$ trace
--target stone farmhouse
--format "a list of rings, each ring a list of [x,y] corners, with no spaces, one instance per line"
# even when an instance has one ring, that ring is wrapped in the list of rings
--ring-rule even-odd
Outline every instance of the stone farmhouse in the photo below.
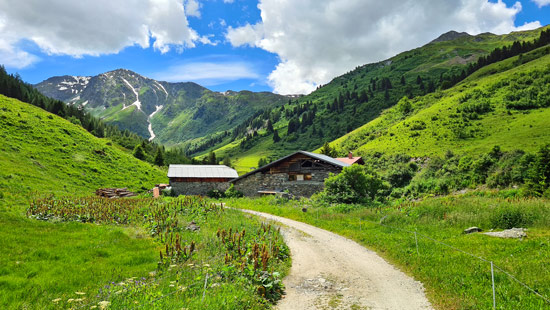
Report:
[[[235,189],[240,191],[246,196],[257,196],[265,194],[275,194],[287,191],[292,195],[299,197],[309,197],[315,193],[322,191],[324,187],[324,180],[332,173],[336,174],[341,172],[343,168],[352,164],[325,155],[302,151],[298,151],[230,181],[235,187]]]
[[[168,174],[169,182],[172,189],[176,195],[197,195],[206,196],[208,192],[215,189],[221,191],[226,191],[230,185],[229,181],[238,177],[237,171],[224,165],[170,165],[169,167]]]

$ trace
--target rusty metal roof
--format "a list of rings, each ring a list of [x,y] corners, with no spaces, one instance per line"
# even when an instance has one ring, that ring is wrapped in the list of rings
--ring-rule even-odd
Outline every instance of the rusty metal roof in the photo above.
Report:
[[[346,157],[342,158],[336,158],[336,160],[341,161],[345,163],[352,164],[359,162],[362,160],[362,157],[356,157],[348,158],[350,157]]]
[[[238,178],[238,173],[233,169],[224,165],[170,165],[168,171],[168,178],[178,177],[187,178]]]

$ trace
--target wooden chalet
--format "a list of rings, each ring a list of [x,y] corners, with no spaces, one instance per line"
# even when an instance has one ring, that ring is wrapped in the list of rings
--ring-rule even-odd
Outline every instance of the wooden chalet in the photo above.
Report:
[[[239,176],[235,170],[224,165],[170,165],[169,167],[168,174],[169,182],[172,189],[177,195],[200,195],[205,196],[211,190],[215,190],[226,191],[230,184],[229,181]]]
[[[324,180],[332,173],[336,174],[341,172],[343,168],[351,165],[325,155],[302,151],[301,150],[248,173],[231,181],[237,189],[247,196],[256,196],[267,193],[281,193],[287,191],[294,196],[303,197],[308,197],[324,189]]]

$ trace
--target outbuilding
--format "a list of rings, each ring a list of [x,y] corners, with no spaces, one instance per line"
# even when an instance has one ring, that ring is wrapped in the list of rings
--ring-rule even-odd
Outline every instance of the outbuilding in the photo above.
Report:
[[[169,165],[168,175],[170,186],[176,195],[199,195],[203,196],[207,195],[209,191],[214,190],[224,191],[228,189],[230,185],[229,181],[238,177],[237,171],[224,165]]]
[[[237,190],[241,191],[246,196],[257,196],[268,193],[278,193],[287,192],[292,195],[299,197],[309,197],[315,193],[322,191],[324,187],[324,181],[331,173],[338,174],[343,168],[351,165],[328,156],[304,151],[298,151],[239,177],[231,181]]]

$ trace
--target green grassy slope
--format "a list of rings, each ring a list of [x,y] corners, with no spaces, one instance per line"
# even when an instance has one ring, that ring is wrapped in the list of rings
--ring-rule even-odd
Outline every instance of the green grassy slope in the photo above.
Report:
[[[275,144],[272,140],[272,133],[257,137],[249,147],[243,148],[236,145],[230,148],[226,147],[226,141],[222,141],[209,149],[215,151],[220,159],[227,154],[242,171],[249,169],[256,158],[265,157],[275,158],[300,149],[311,150],[321,147],[324,142],[336,139],[372,121],[379,122],[378,117],[387,109],[393,106],[405,95],[416,98],[422,98],[431,88],[435,90],[441,87],[450,76],[459,74],[466,69],[467,65],[476,61],[478,57],[486,55],[495,48],[510,45],[516,40],[534,40],[545,27],[537,30],[513,33],[500,36],[488,34],[461,37],[454,40],[431,43],[419,48],[399,54],[385,61],[362,66],[333,80],[307,96],[295,100],[292,105],[285,105],[282,116],[273,126],[279,129],[279,136],[286,136],[288,121],[294,117],[303,122],[305,114],[315,109],[313,121],[309,124],[302,125],[293,133],[285,137]],[[291,112],[297,105],[310,103],[304,112],[296,114]],[[344,103],[335,108],[333,103],[343,101]],[[436,93],[430,93],[426,98],[435,98]],[[391,87],[384,85],[383,80],[390,81]],[[358,145],[350,150],[356,150],[363,141],[358,140]],[[262,148],[255,147],[260,144]]]
[[[167,181],[165,174],[157,168],[134,158],[129,154],[112,146],[109,140],[96,138],[80,127],[31,105],[0,95],[0,137],[2,141],[0,148],[0,188],[3,197],[0,204],[8,205],[13,202],[22,203],[22,197],[31,197],[33,193],[82,194],[92,194],[99,187],[127,187],[132,190],[139,191],[151,188],[156,183]]]
[[[543,47],[528,54],[505,60],[482,69],[451,89],[411,100],[412,111],[406,113],[399,105],[387,110],[377,119],[332,142],[331,146],[344,151],[351,150],[363,155],[379,152],[390,154],[405,153],[414,156],[442,155],[448,150],[458,153],[471,153],[476,154],[487,151],[495,145],[500,145],[504,150],[519,149],[531,151],[550,141],[550,97],[547,86],[550,81],[548,77],[550,73],[550,52],[548,47]],[[523,98],[529,101],[527,106],[522,106]]]
[[[51,194],[59,195],[91,195],[99,187],[127,187],[132,190],[140,191],[150,188],[156,183],[165,181],[165,174],[157,168],[136,159],[122,150],[113,147],[108,140],[95,138],[83,129],[59,117],[31,105],[0,95],[0,205],[0,304],[3,309],[39,309],[53,307],[52,299],[62,297],[66,299],[83,297],[73,294],[77,291],[94,291],[100,286],[111,281],[119,281],[131,275],[145,275],[156,268],[157,256],[156,245],[150,240],[128,228],[71,223],[50,223],[28,219],[23,215],[30,199]]]

